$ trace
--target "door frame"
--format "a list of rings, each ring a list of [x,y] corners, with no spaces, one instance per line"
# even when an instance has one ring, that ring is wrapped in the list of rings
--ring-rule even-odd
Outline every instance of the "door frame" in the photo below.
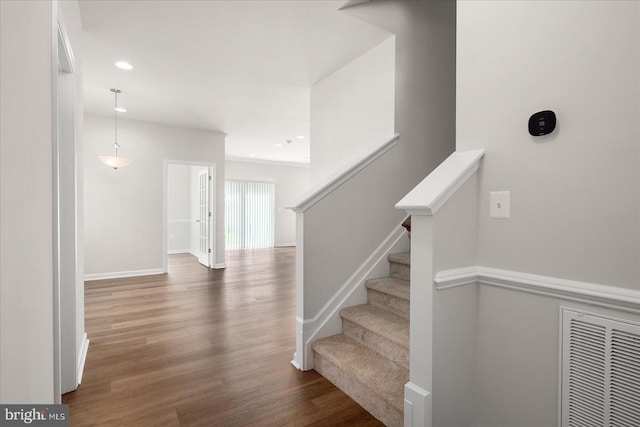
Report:
[[[81,215],[82,194],[80,188],[82,177],[80,173],[81,153],[78,143],[76,113],[77,115],[76,94],[77,77],[75,73],[76,62],[58,2],[53,2],[53,45],[54,65],[52,70],[53,154],[53,304],[54,382],[54,403],[60,403],[62,394],[75,390],[81,382],[89,343],[84,326],[84,266],[79,263],[83,249]]]
[[[218,203],[216,187],[217,183],[216,170],[216,163],[166,159],[163,159],[163,260],[163,272],[168,274],[168,199],[167,195],[168,191],[168,169],[170,164],[177,165],[204,167],[208,168],[211,179],[209,186],[209,207],[212,214],[208,222],[209,232],[209,243],[211,247],[211,253],[209,253],[209,268],[215,268],[217,241],[216,225],[218,220],[217,215],[217,207]]]

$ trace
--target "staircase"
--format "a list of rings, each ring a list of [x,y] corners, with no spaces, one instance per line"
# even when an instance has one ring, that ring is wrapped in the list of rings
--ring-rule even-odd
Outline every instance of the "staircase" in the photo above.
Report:
[[[342,334],[316,340],[312,345],[315,369],[387,426],[403,426],[404,385],[409,381],[409,253],[389,254],[390,276],[366,281],[367,295],[367,304],[341,309],[342,325]]]

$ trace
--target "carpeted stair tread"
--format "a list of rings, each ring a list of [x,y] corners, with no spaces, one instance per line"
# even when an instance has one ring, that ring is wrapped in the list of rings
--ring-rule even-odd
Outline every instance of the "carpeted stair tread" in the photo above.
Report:
[[[401,253],[397,253],[389,254],[387,258],[389,262],[407,265],[410,265],[410,252],[405,252]]]
[[[311,346],[316,353],[348,375],[352,381],[368,389],[368,393],[372,393],[377,395],[392,406],[398,411],[403,412],[404,386],[409,381],[409,371],[395,363],[381,356],[377,353],[341,334],[317,340]]]
[[[410,253],[396,253],[388,255],[389,267],[389,276],[406,281],[410,281]]]
[[[366,304],[344,308],[340,312],[340,316],[345,319],[393,342],[403,347],[408,349],[409,345],[409,322],[401,317],[379,308],[371,305]]]
[[[366,288],[390,295],[407,301],[410,301],[410,287],[408,281],[390,277],[384,277],[380,278],[372,279],[366,281]]]

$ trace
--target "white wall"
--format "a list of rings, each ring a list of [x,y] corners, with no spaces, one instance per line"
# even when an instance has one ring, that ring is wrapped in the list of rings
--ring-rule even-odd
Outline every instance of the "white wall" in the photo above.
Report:
[[[167,201],[168,243],[168,253],[182,253],[189,252],[191,246],[190,237],[191,227],[193,220],[191,201],[192,184],[191,177],[191,166],[179,164],[168,164]]]
[[[54,403],[53,365],[54,361],[52,327],[53,317],[52,186],[52,52],[55,16],[51,2],[31,1],[11,2],[1,1],[0,6],[0,233],[0,375],[0,400],[3,404],[18,403]]]
[[[311,159],[311,178],[314,183],[333,172],[341,166],[394,135],[395,55],[395,37],[391,36],[386,40],[316,84],[311,89],[311,143],[310,147]]]
[[[308,190],[310,183],[310,170],[308,166],[287,165],[276,163],[263,163],[226,160],[225,179],[230,180],[267,182],[275,184],[275,235],[274,240],[275,246],[287,246],[294,245],[296,240],[296,232],[295,213],[286,209],[298,197]]]
[[[640,2],[545,2],[544,13],[540,13],[540,2],[458,1],[457,149],[486,148],[486,155],[479,174],[478,265],[640,290],[639,154],[640,142]],[[558,407],[559,314],[561,304],[624,318],[633,318],[631,314],[481,285],[478,289],[475,406],[472,426],[516,425],[523,426],[557,425]],[[535,139],[527,134],[527,119],[532,113],[548,108],[556,111],[559,125],[553,134]],[[511,219],[504,220],[488,219],[489,191],[511,190]]]
[[[96,156],[111,152],[114,128],[113,119],[86,114],[84,123],[85,161],[85,236],[86,273],[90,275],[157,270],[163,267],[163,160],[168,159],[177,161],[215,163],[217,175],[217,218],[223,218],[224,212],[223,196],[224,167],[224,135],[220,133],[127,120],[118,120],[118,138],[121,145],[120,155],[134,159],[131,165],[116,171],[104,166]],[[216,244],[216,264],[224,264],[224,239],[218,238]],[[224,236],[223,221],[217,221],[217,237]]]

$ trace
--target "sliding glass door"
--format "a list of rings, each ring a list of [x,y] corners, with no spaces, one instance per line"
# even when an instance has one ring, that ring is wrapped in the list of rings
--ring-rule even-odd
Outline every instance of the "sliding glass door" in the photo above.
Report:
[[[225,221],[226,227],[225,244],[227,250],[269,248],[274,246],[274,201],[275,185],[271,183],[236,181],[225,181]]]

